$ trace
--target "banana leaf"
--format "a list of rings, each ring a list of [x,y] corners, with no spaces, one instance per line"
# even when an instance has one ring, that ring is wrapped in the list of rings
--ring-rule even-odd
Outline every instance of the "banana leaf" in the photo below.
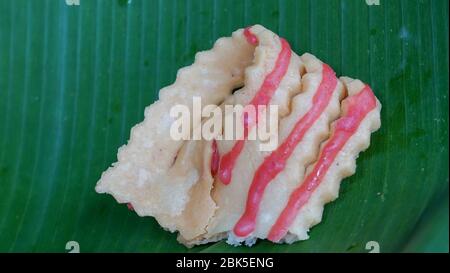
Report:
[[[80,252],[369,252],[368,242],[375,241],[383,252],[448,252],[448,197],[449,170],[448,165],[448,103],[449,87],[448,0],[205,0],[0,0],[0,252],[69,252],[74,240]],[[126,143],[131,127],[143,119],[144,108],[156,100],[159,89],[173,82],[178,69],[192,63],[196,52],[211,48],[215,40],[239,28],[259,23],[289,40],[293,50],[299,54],[310,52],[331,65],[338,74],[360,79],[370,84],[383,106],[381,129],[373,135],[370,148],[358,158],[357,174],[343,181],[340,192],[340,198],[326,206],[322,222],[311,230],[309,240],[287,245],[279,245],[260,240],[254,247],[233,247],[221,242],[188,249],[176,242],[176,235],[163,230],[152,217],[139,217],[109,196],[95,193],[94,187],[102,172],[116,160],[117,148]]]

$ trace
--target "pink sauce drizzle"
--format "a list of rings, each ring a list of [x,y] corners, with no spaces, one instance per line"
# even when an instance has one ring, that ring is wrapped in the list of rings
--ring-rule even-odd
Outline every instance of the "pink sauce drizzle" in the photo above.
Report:
[[[362,121],[368,113],[376,107],[376,99],[369,86],[365,86],[365,88],[356,95],[348,98],[345,103],[347,103],[347,110],[343,116],[337,120],[332,137],[327,142],[320,155],[320,157],[315,165],[313,171],[304,180],[301,185],[294,190],[291,194],[288,203],[269,232],[268,239],[275,242],[284,237],[297,215],[302,206],[306,204],[314,191],[320,184],[339,152],[350,138],[356,131]]]
[[[262,85],[249,104],[252,105],[257,109],[258,105],[267,105],[270,101],[274,93],[278,87],[288,68],[290,62],[291,52],[289,43],[280,37],[281,45],[281,50],[277,58],[274,68],[265,78]],[[244,146],[245,140],[237,140],[231,150],[221,158],[218,174],[219,179],[226,185],[230,183],[233,169],[236,161]],[[244,33],[249,43],[258,43],[257,37],[251,33],[249,28],[245,28]],[[254,124],[249,124],[246,116],[244,113],[244,139],[248,138],[247,137],[249,127]],[[255,123],[258,122],[256,118]]]
[[[212,143],[212,147],[211,164],[211,174],[213,178],[217,173],[219,168],[219,166],[220,156],[218,151],[217,144],[216,140],[214,139]]]
[[[237,223],[234,228],[234,232],[237,236],[244,237],[251,233],[255,229],[256,218],[264,192],[267,186],[285,167],[287,161],[298,144],[303,138],[306,133],[312,126],[320,116],[330,101],[337,84],[337,79],[333,70],[327,64],[322,64],[322,79],[312,100],[312,106],[304,116],[298,120],[287,138],[279,147],[268,156],[258,168],[255,173],[248,193],[245,211]]]
[[[244,29],[244,35],[247,40],[248,43],[252,45],[258,45],[259,42],[257,36],[252,33],[250,29],[252,27],[248,27]]]

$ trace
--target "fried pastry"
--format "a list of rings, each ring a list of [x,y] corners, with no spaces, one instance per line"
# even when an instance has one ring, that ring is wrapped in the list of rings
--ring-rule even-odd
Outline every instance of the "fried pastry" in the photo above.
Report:
[[[321,221],[324,205],[337,198],[342,179],[355,173],[358,154],[369,147],[371,133],[379,129],[381,105],[368,85],[347,77],[338,78],[332,68],[307,52],[300,57],[293,52],[288,42],[260,25],[234,31],[232,37],[219,39],[211,50],[198,53],[193,65],[179,70],[175,83],[160,90],[158,101],[146,108],[144,121],[132,128],[129,142],[119,149],[117,162],[104,172],[96,187],[97,192],[110,194],[120,203],[130,203],[138,215],[154,217],[163,228],[173,232],[178,231],[178,241],[189,246],[227,239],[227,243],[252,245],[257,239],[267,239],[274,242],[287,243],[308,239],[308,229]],[[236,121],[244,128],[243,139],[225,140],[222,131],[216,133],[211,140],[196,140],[188,139],[192,132],[204,124],[205,120],[193,124],[185,137],[189,140],[174,140],[170,135],[170,128],[175,120],[169,113],[171,108],[177,105],[185,105],[192,108],[193,97],[200,97],[203,103],[215,105],[222,110],[226,105],[259,106],[276,106],[279,112],[271,113],[278,122],[278,143],[273,151],[264,151],[259,148],[264,141],[249,139],[249,134],[261,126],[261,119],[245,115]]]

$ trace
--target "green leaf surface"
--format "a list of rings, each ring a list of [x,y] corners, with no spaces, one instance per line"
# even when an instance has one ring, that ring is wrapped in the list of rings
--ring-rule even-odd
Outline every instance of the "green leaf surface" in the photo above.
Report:
[[[448,99],[449,91],[448,0],[380,0],[380,5],[368,6],[365,0],[215,0],[159,0],[80,0],[80,6],[68,6],[64,0],[0,0],[0,252],[66,252],[67,241],[78,241],[81,252],[324,252],[367,252],[365,246],[368,241],[378,241],[381,252],[412,251],[448,251],[448,198],[437,207],[430,206],[443,194],[448,195]],[[165,231],[151,217],[141,218],[115,202],[111,196],[95,194],[94,187],[103,170],[116,160],[117,149],[127,141],[131,127],[142,120],[144,108],[155,100],[159,89],[173,82],[179,68],[191,64],[197,51],[209,49],[217,38],[230,35],[233,30],[258,23],[286,38],[296,53],[309,52],[331,65],[339,75],[347,75],[369,83],[382,103],[382,128],[374,134],[370,148],[359,157],[357,173],[343,182],[338,200],[326,206],[322,222],[312,229],[309,240],[289,245],[277,245],[261,240],[253,248],[228,246],[223,242],[187,249],[176,242],[176,235]],[[444,244],[432,244],[433,238],[443,238]],[[447,237],[423,236],[447,233]],[[426,218],[425,211],[434,215]]]
[[[449,197],[448,192],[441,198],[439,198],[430,205],[415,229],[416,231],[407,243],[403,251],[408,252],[442,253],[449,252]]]

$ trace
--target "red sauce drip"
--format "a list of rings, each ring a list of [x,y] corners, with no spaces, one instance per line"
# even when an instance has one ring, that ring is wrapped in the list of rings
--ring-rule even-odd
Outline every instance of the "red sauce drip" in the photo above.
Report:
[[[234,228],[234,232],[237,236],[244,237],[251,233],[255,229],[256,218],[264,192],[267,186],[285,167],[288,160],[298,144],[303,138],[306,133],[312,126],[320,116],[330,101],[337,84],[337,79],[333,70],[327,64],[322,64],[322,79],[312,100],[312,106],[304,116],[296,122],[294,127],[284,142],[274,151],[268,156],[258,168],[255,173],[248,193],[245,211],[237,223]]]
[[[213,177],[217,174],[219,167],[220,156],[218,151],[217,144],[216,140],[214,139],[212,143],[212,147],[211,164],[211,174]]]
[[[244,29],[244,35],[247,40],[247,42],[251,44],[256,46],[258,43],[259,42],[257,36],[252,33],[250,29],[252,27],[248,27]]]
[[[130,211],[134,211],[134,208],[131,203],[127,203],[127,205],[126,203],[127,207]]]
[[[348,98],[344,104],[346,103],[346,114],[337,120],[332,137],[327,142],[321,153],[319,158],[312,171],[304,180],[299,187],[294,190],[291,194],[288,203],[269,232],[268,239],[275,242],[284,237],[294,220],[302,206],[306,204],[314,191],[320,184],[339,152],[350,138],[356,131],[362,121],[368,113],[376,107],[376,99],[369,86],[365,86],[365,88],[358,94]]]
[[[259,105],[268,105],[274,93],[278,87],[288,68],[291,56],[291,49],[289,43],[285,40],[281,38],[281,50],[277,58],[274,68],[265,78],[262,85],[249,104],[254,106],[257,110]],[[231,150],[222,157],[218,173],[219,179],[226,185],[230,183],[234,166],[236,161],[244,146],[245,140],[237,140]],[[249,129],[253,124],[259,122],[256,120],[248,122],[248,118],[244,111],[244,139],[246,139]]]

